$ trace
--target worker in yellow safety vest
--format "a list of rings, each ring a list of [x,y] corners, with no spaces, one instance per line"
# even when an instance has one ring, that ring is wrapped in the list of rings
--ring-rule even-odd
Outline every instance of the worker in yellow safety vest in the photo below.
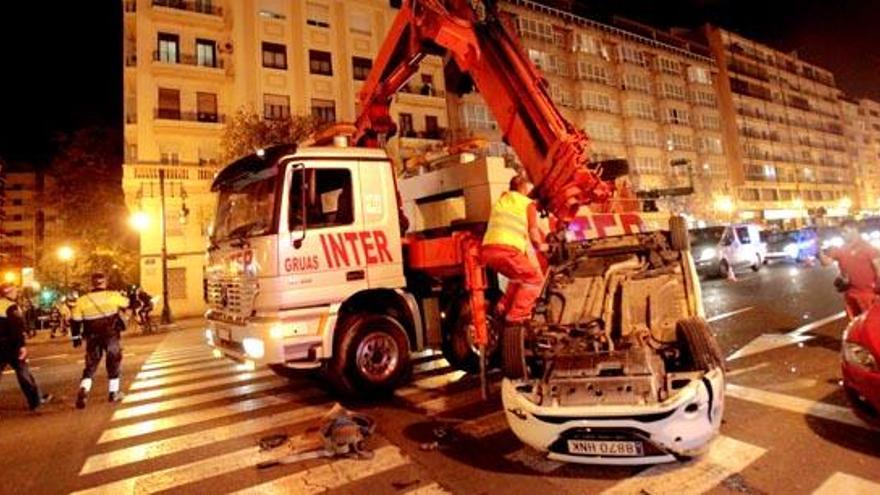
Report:
[[[106,352],[106,367],[108,376],[109,402],[118,402],[123,398],[120,389],[120,376],[122,356],[121,341],[121,333],[126,327],[119,311],[129,306],[128,298],[118,292],[107,290],[107,279],[103,274],[97,273],[92,275],[92,291],[81,295],[77,300],[71,312],[72,325],[71,332],[74,347],[79,347],[84,339],[86,343],[85,356],[85,365],[80,386],[76,400],[76,408],[84,409],[91,388],[94,374],[103,356]]]
[[[482,241],[481,258],[482,263],[508,279],[507,288],[497,307],[498,314],[504,314],[508,323],[520,323],[530,317],[534,303],[540,293],[543,282],[543,275],[534,255],[535,251],[542,252],[547,250],[543,234],[538,224],[537,206],[528,195],[532,186],[522,176],[515,176],[510,181],[509,190],[500,197],[493,206],[485,234]]]

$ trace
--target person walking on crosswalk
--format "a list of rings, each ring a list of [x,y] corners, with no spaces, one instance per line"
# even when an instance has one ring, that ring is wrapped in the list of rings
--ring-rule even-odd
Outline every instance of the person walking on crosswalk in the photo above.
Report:
[[[0,287],[0,375],[8,365],[14,370],[20,387],[27,400],[29,409],[34,410],[52,399],[51,395],[41,393],[28,364],[28,353],[25,341],[26,326],[22,312],[17,302],[18,288],[10,284],[5,284]]]
[[[107,353],[105,362],[109,383],[109,402],[121,401],[120,380],[122,355],[121,334],[125,327],[120,311],[128,307],[128,298],[118,292],[107,290],[107,279],[102,273],[96,273],[92,275],[92,291],[84,294],[78,298],[72,310],[72,324],[71,333],[74,347],[80,347],[84,338],[86,344],[85,349],[85,365],[76,401],[76,408],[84,409],[91,388],[94,375],[104,354]]]

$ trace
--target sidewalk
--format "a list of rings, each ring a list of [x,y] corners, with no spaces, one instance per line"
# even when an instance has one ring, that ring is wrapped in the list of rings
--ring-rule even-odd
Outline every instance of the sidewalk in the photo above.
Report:
[[[158,325],[156,331],[151,335],[155,335],[184,330],[189,330],[201,328],[204,318],[200,316],[186,317],[175,321],[168,325]],[[70,335],[57,335],[54,339],[50,338],[51,331],[47,328],[38,330],[35,337],[27,339],[27,346],[41,345],[59,342],[70,341]],[[127,332],[123,335],[130,338],[144,336],[140,331]]]

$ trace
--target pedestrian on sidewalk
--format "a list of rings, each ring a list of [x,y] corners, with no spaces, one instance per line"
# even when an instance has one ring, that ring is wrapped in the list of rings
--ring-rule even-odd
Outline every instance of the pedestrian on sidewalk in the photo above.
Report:
[[[15,373],[20,387],[27,400],[30,411],[35,410],[52,399],[51,394],[41,394],[38,385],[29,368],[28,355],[25,339],[26,326],[23,314],[16,301],[18,294],[18,289],[14,285],[6,284],[0,286],[0,376],[7,365],[11,367]]]
[[[845,242],[843,246],[829,250],[827,254],[820,252],[820,260],[825,267],[836,261],[841,273],[835,281],[835,287],[844,294],[845,307],[850,320],[866,311],[871,305],[877,296],[875,292],[880,286],[880,251],[862,238],[855,221],[847,219],[842,226],[842,236]]]
[[[120,381],[122,354],[121,333],[126,327],[120,312],[129,306],[128,298],[119,292],[107,290],[107,280],[105,274],[95,273],[91,277],[92,291],[84,294],[78,298],[73,308],[71,334],[74,347],[80,347],[84,338],[86,343],[85,354],[85,365],[79,390],[77,394],[76,406],[79,410],[85,408],[87,399],[92,387],[93,378],[103,356],[106,352],[105,364],[109,381],[108,392],[108,401],[113,402],[121,401],[123,395],[120,391]]]

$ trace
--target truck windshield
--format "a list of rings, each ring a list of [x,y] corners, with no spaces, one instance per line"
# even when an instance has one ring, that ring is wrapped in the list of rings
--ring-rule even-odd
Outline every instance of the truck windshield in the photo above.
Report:
[[[235,238],[252,237],[273,233],[274,229],[273,221],[275,205],[276,175],[278,171],[274,167],[250,174],[223,185],[220,190],[216,215],[211,238],[214,243]]]

